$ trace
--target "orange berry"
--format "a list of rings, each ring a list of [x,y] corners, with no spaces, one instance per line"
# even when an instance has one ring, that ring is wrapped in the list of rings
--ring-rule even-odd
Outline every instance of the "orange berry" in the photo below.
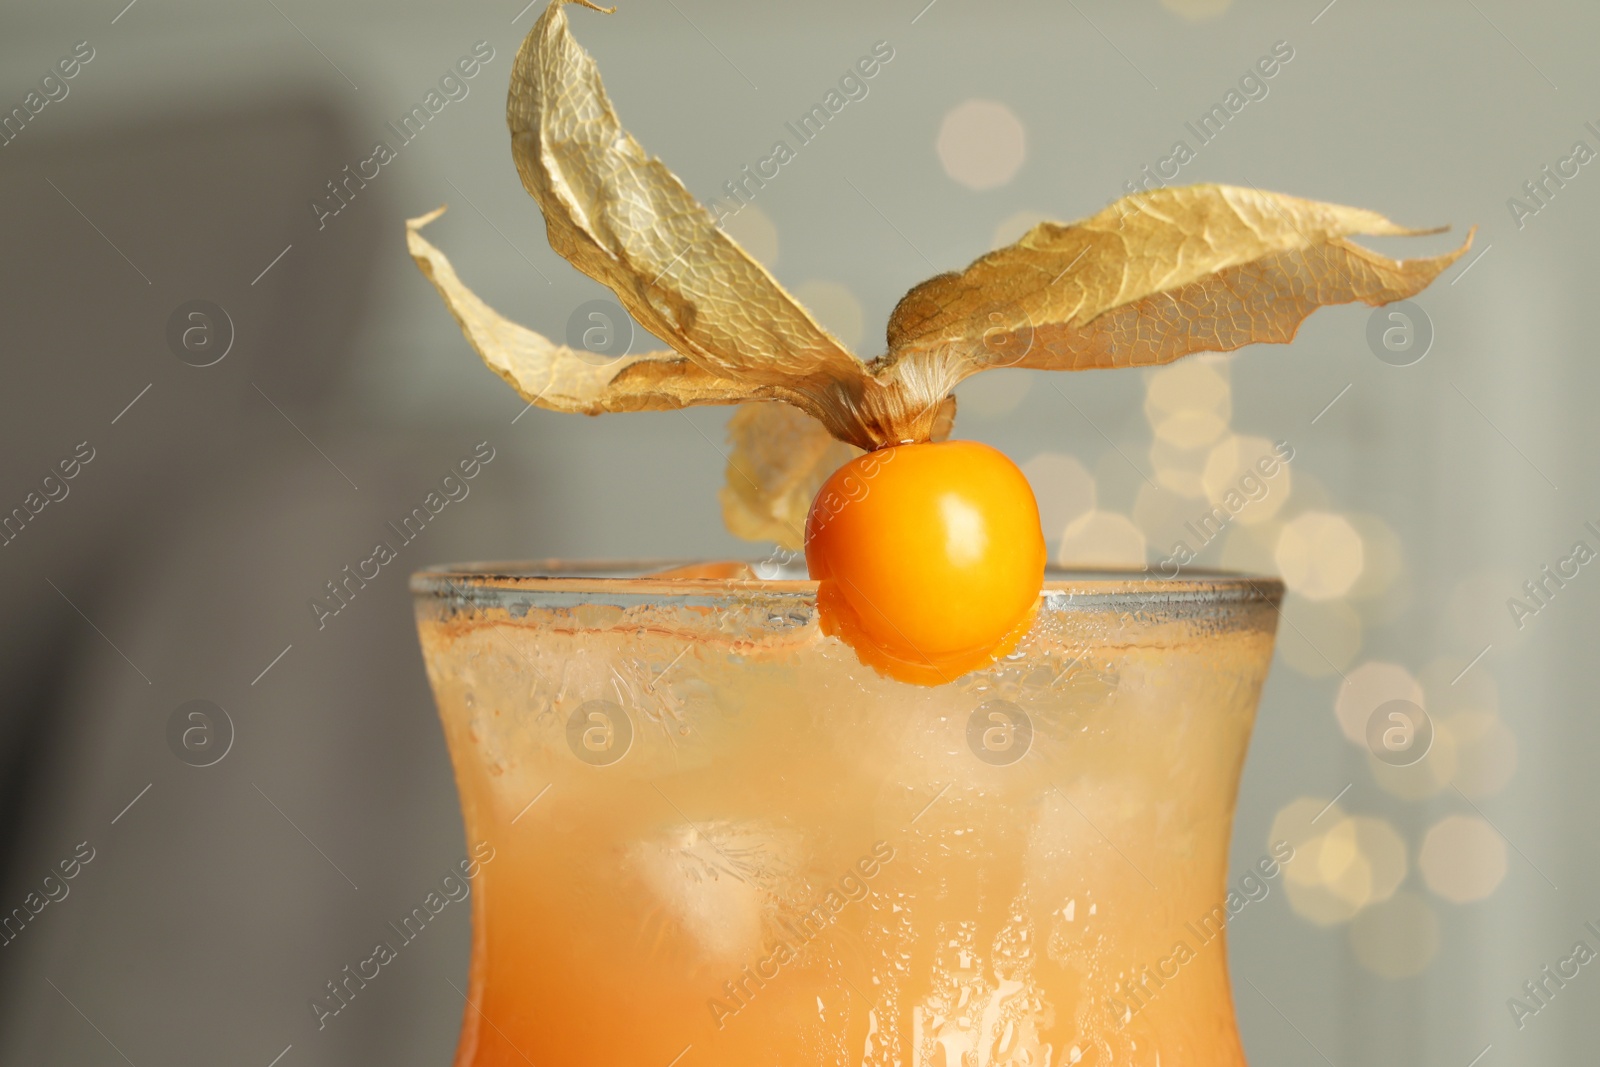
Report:
[[[822,629],[850,644],[865,663],[900,680],[931,686],[950,681],[1011,651],[1030,627],[1039,600],[1047,554],[1035,498],[1023,472],[1002,453],[976,441],[949,441],[893,446],[859,456],[828,477],[813,503],[806,526],[806,556],[810,577],[819,582],[818,603]]]

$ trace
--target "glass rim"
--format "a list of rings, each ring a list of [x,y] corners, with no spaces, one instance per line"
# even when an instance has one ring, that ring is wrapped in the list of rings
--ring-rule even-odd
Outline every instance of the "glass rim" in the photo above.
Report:
[[[410,575],[409,587],[415,599],[453,599],[510,594],[526,603],[529,598],[569,604],[576,599],[595,600],[680,599],[702,603],[774,596],[814,600],[818,583],[803,577],[711,578],[661,577],[657,572],[709,562],[704,560],[549,560],[479,561],[428,566]],[[1047,566],[1040,596],[1048,600],[1148,603],[1153,597],[1170,604],[1179,601],[1217,604],[1259,602],[1281,605],[1285,585],[1276,577],[1212,568],[1182,567],[1171,578],[1154,569]],[[766,561],[738,560],[754,568]]]

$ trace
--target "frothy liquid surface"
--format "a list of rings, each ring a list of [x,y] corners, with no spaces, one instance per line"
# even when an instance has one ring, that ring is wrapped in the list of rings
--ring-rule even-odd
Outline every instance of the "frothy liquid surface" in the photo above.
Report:
[[[487,840],[496,850],[475,881],[473,966],[458,1067],[574,1063],[852,1065],[1240,1064],[1220,925],[1234,793],[1276,623],[1272,603],[1259,598],[1130,612],[1126,606],[1050,597],[1034,631],[1012,659],[943,687],[922,688],[881,679],[818,629],[800,597],[717,603],[455,605],[419,600],[423,646],[455,764],[470,844]]]

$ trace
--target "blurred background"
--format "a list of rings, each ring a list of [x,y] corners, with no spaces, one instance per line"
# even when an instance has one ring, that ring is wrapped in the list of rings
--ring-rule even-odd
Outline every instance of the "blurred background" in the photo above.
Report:
[[[403,249],[403,219],[449,204],[429,234],[491,305],[560,340],[609,294],[554,256],[511,164],[502,108],[512,57],[543,2],[9,0],[0,9],[0,448],[0,590],[0,915],[28,914],[0,935],[0,1063],[446,1064],[454,1047],[468,947],[467,909],[450,908],[384,977],[321,1030],[306,1005],[465,853],[450,771],[413,635],[405,574],[427,563],[470,558],[766,555],[723,531],[716,501],[726,409],[586,419],[531,410],[482,366]],[[1392,256],[1441,252],[1478,224],[1475,249],[1408,307],[1318,311],[1295,341],[1150,371],[986,374],[963,385],[957,434],[1003,447],[1033,478],[1054,548],[1076,563],[1159,561],[1263,450],[1286,441],[1294,460],[1205,550],[1203,563],[1283,574],[1291,591],[1240,799],[1233,866],[1248,869],[1274,839],[1296,841],[1297,862],[1232,925],[1234,989],[1251,1062],[1454,1066],[1586,1062],[1600,1036],[1600,976],[1544,980],[1600,927],[1591,671],[1600,581],[1585,564],[1600,545],[1593,309],[1600,153],[1599,11],[1583,5],[1497,0],[1071,0],[1067,3],[902,0],[767,7],[716,0],[653,0],[571,17],[631,132],[709,202],[882,41],[893,57],[728,227],[845,341],[877,355],[889,309],[912,284],[1017,238],[1032,222],[1094,213],[1185,142],[1195,154],[1176,180],[1248,185],[1372,208],[1408,225],[1456,224],[1454,235],[1373,244]],[[319,619],[307,605],[484,441],[494,456],[477,480],[335,615]],[[1368,738],[1383,708],[1433,736],[1420,760]],[[394,151],[375,177],[330,190],[382,142]],[[433,91],[440,103],[404,137],[393,128]],[[1190,127],[1221,103],[1229,121],[1205,140]]]

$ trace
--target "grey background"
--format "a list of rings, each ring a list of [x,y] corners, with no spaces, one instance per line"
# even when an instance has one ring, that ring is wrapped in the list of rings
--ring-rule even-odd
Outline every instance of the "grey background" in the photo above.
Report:
[[[321,1033],[305,1004],[464,852],[446,758],[412,636],[404,572],[451,557],[747,555],[717,517],[723,410],[587,419],[529,412],[477,360],[403,252],[402,219],[449,201],[430,236],[492,305],[555,337],[573,308],[605,293],[554,256],[509,161],[502,99],[514,49],[543,6],[513,3],[61,2],[0,4],[0,107],[10,109],[80,39],[97,55],[0,157],[0,503],[8,510],[85,438],[97,458],[1,555],[0,904],[9,910],[83,839],[97,857],[0,957],[0,1063],[100,1063],[282,1062],[444,1064],[453,1049],[467,949],[466,908],[454,907]],[[703,197],[758,156],[877,39],[891,41],[897,58],[759,200],[780,233],[779,279],[841,281],[863,301],[871,339],[908,286],[987,251],[997,222],[1023,208],[1066,220],[1098,210],[1280,38],[1297,58],[1182,177],[1247,184],[1377,209],[1405,223],[1479,223],[1482,260],[1419,297],[1437,329],[1432,353],[1413,368],[1386,367],[1366,349],[1364,308],[1318,312],[1293,346],[1249,350],[1233,366],[1235,428],[1296,443],[1297,464],[1341,506],[1380,514],[1401,534],[1413,599],[1392,624],[1369,628],[1361,656],[1416,665],[1483,646],[1521,752],[1517,777],[1482,809],[1512,844],[1509,875],[1487,902],[1438,906],[1443,945],[1422,976],[1389,982],[1356,965],[1341,929],[1308,926],[1275,894],[1236,923],[1232,944],[1238,1010],[1253,1062],[1436,1065],[1580,1062],[1594,1055],[1598,981],[1586,973],[1519,1033],[1504,1002],[1600,917],[1589,674],[1598,603],[1585,575],[1519,636],[1499,604],[1598,518],[1592,292],[1600,176],[1588,168],[1520,231],[1504,202],[1600,119],[1591,6],[1494,0],[1236,2],[1215,19],[1194,22],[1154,2],[811,4],[793,7],[678,0],[571,14],[630,130]],[[1234,867],[1254,862],[1276,809],[1306,791],[1391,819],[1411,836],[1461,803],[1448,794],[1414,805],[1383,794],[1329,712],[1336,685],[1279,668],[1270,680],[1241,798]],[[1042,450],[1071,453],[1102,475],[1101,498],[1130,500],[1139,476],[1114,460],[1103,432],[1142,462],[1141,378],[1113,372],[1058,381],[1094,424],[1042,387],[1004,417],[965,413],[958,429],[1024,459]],[[304,604],[481,440],[497,459],[400,559],[319,632]],[[497,50],[481,76],[321,232],[306,203],[480,39]],[[1029,158],[1013,183],[979,194],[947,179],[932,148],[942,115],[969,96],[1005,101],[1027,126]],[[195,297],[227,307],[239,336],[225,361],[196,370],[166,351],[167,314]],[[211,768],[187,767],[165,747],[167,716],[189,698],[228,709],[238,734],[230,756]]]

